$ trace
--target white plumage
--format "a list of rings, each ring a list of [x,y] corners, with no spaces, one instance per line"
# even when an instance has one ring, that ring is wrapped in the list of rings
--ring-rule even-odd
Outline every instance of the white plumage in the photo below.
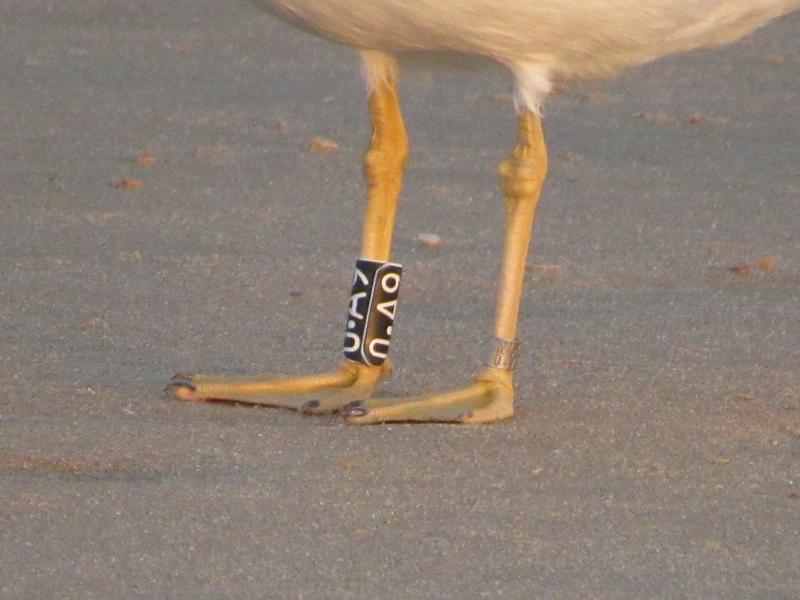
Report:
[[[588,79],[609,76],[623,68],[638,65],[668,54],[729,43],[773,19],[800,7],[800,0],[252,0],[257,4],[296,26],[336,42],[365,50],[378,50],[394,53],[413,51],[452,51],[489,57],[509,67],[517,78],[518,100],[527,108],[537,111],[554,79],[569,78]]]

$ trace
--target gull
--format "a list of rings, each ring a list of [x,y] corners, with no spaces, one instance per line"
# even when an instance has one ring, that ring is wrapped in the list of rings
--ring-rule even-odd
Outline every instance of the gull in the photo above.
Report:
[[[489,423],[512,417],[514,410],[513,370],[518,350],[516,335],[526,260],[537,203],[547,171],[547,151],[542,126],[542,106],[556,81],[606,78],[626,68],[637,66],[667,55],[731,43],[770,21],[800,8],[800,0],[252,0],[275,16],[305,31],[355,49],[361,58],[372,128],[371,144],[363,159],[367,196],[360,257],[356,264],[346,322],[344,360],[336,371],[295,377],[274,376],[234,377],[178,374],[167,387],[179,400],[225,400],[293,409],[307,413],[341,412],[350,423],[405,422]],[[399,69],[403,55],[443,52],[485,57],[506,66],[514,76],[514,103],[518,124],[517,144],[498,168],[505,202],[506,226],[502,268],[497,288],[494,340],[489,349],[489,358],[472,383],[456,390],[404,398],[373,398],[374,390],[390,369],[387,355],[399,294],[402,267],[390,260],[394,220],[408,153],[408,141],[397,93]]]

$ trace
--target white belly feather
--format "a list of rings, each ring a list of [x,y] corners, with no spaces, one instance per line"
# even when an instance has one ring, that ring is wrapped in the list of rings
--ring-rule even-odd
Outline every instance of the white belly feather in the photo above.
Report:
[[[644,63],[664,55],[731,42],[773,19],[800,7],[800,0],[251,0],[289,23],[336,42],[362,49],[393,52],[416,51],[448,51],[487,56],[508,66],[516,74],[521,101],[535,109],[550,90],[553,78],[594,78],[608,76],[623,68]]]
[[[334,41],[359,48],[393,51],[422,50],[446,50],[487,56],[507,64],[526,62],[545,63],[555,75],[588,78],[605,75],[625,66],[640,64],[666,54],[730,42],[774,18],[800,7],[800,0],[387,0],[252,0],[289,22]]]

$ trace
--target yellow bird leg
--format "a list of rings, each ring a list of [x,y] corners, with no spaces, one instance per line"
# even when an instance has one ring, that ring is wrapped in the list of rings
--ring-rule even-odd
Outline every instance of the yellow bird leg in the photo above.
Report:
[[[265,375],[254,377],[230,377],[178,374],[172,378],[166,389],[176,398],[187,401],[221,400],[291,409],[311,413],[334,412],[349,402],[370,398],[379,382],[391,370],[388,360],[382,366],[369,366],[345,360],[335,372],[294,377],[286,377]],[[368,191],[362,243],[362,257],[386,262],[390,255],[397,200],[401,190],[404,169],[408,152],[408,143],[396,90],[396,78],[390,77],[369,94],[369,104],[373,129],[371,145],[364,158],[364,168]]]
[[[516,335],[518,316],[521,300],[526,263],[534,218],[542,185],[546,177],[548,164],[546,144],[540,118],[529,112],[524,112],[518,119],[518,143],[512,153],[499,167],[500,179],[506,202],[506,232],[503,267],[498,293],[495,333],[498,339],[513,341]]]
[[[362,258],[380,261],[389,261],[397,203],[401,190],[408,153],[408,139],[401,112],[394,79],[390,79],[387,83],[379,85],[369,96],[369,105],[373,132],[370,149],[364,155],[364,174],[367,184],[368,196],[362,236]]]
[[[492,364],[481,371],[472,385],[455,391],[401,399],[372,399],[354,402],[344,408],[343,413],[351,423],[361,424],[393,421],[416,422],[488,423],[511,417],[514,411],[513,404],[514,393],[512,383],[513,356],[526,261],[535,212],[547,169],[547,151],[540,119],[535,115],[526,111],[519,116],[517,145],[509,157],[500,165],[499,172],[506,203],[506,236],[502,272],[499,285],[495,330],[498,344]]]

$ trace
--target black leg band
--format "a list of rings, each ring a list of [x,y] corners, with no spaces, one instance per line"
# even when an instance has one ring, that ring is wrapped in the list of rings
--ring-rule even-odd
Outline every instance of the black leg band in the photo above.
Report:
[[[349,305],[344,346],[344,355],[349,360],[372,366],[381,365],[386,359],[389,347],[396,310],[402,268],[400,264],[376,261],[360,258],[356,263],[351,296]]]

